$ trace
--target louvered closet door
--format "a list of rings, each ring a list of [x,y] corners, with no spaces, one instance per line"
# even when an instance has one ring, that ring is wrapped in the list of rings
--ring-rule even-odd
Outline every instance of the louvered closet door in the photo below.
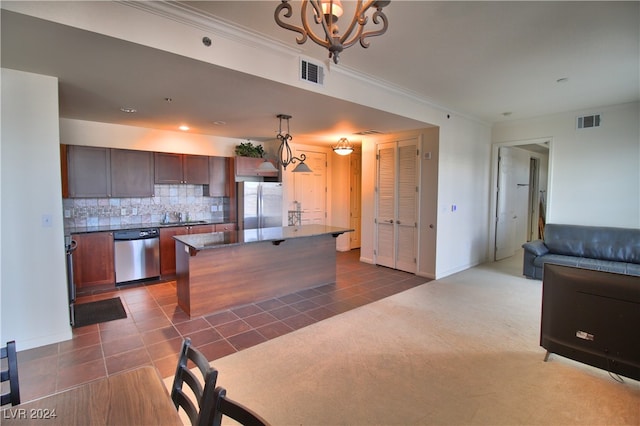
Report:
[[[376,259],[377,264],[409,272],[416,273],[417,208],[418,195],[417,188],[418,174],[417,151],[417,140],[411,140],[382,144],[378,144],[378,169],[377,218],[376,222],[377,236]]]
[[[397,224],[397,243],[396,268],[404,271],[415,272],[416,268],[416,241],[417,211],[417,147],[415,139],[408,141],[403,141],[398,143],[398,173],[397,177],[398,185],[398,204],[396,226]]]
[[[395,233],[396,197],[396,142],[392,143],[378,144],[378,159],[377,217],[376,221],[377,235],[376,263],[380,265],[395,268],[396,246],[395,242],[396,238]]]

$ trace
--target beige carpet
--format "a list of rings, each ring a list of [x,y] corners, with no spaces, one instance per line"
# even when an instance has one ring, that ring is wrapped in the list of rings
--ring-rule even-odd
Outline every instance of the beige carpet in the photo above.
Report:
[[[622,384],[611,379],[607,373],[554,355],[547,363],[543,362],[545,352],[539,345],[541,282],[521,278],[521,255],[509,260],[480,266],[441,280],[434,281],[315,324],[213,362],[220,372],[218,384],[227,388],[229,396],[255,409],[274,425],[453,425],[480,424],[484,425],[557,424],[592,425],[640,425],[640,382],[625,378]]]

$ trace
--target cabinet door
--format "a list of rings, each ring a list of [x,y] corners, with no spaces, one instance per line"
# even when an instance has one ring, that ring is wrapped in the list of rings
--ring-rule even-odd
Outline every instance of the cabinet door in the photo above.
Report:
[[[110,154],[109,149],[105,148],[78,146],[71,145],[67,147],[68,163],[68,173],[69,197],[87,197],[96,198],[109,197],[111,192],[110,171]]]
[[[189,234],[195,234],[210,233],[215,232],[215,225],[211,224],[209,225],[200,225],[188,226],[189,230]]]
[[[175,243],[173,236],[178,235],[184,235],[188,233],[188,228],[184,226],[177,226],[179,227],[160,228],[160,272],[162,276],[171,275],[175,274],[176,270]]]
[[[85,288],[97,285],[111,284],[115,285],[114,246],[113,233],[109,232],[98,232],[94,233],[75,234],[71,237],[77,242],[77,247],[73,254],[73,267],[75,284],[78,289]]]
[[[164,153],[154,153],[155,173],[155,183],[160,184],[178,184],[183,183],[183,158],[182,154]]]
[[[154,193],[153,152],[116,149],[111,149],[111,197],[152,197]]]
[[[187,155],[183,155],[183,182],[189,184],[202,184],[204,185],[209,184],[209,156]]]
[[[234,223],[225,223],[223,224],[216,224],[215,227],[215,232],[219,232],[234,231],[236,230],[236,224]]]
[[[260,165],[267,160],[260,158],[247,157],[235,156],[235,170],[237,176],[255,176],[274,177],[278,177],[278,169],[270,172],[258,172],[257,170]]]
[[[229,158],[225,157],[209,157],[209,178],[208,193],[205,195],[212,197],[226,197],[230,196],[229,184],[231,180],[229,177]]]

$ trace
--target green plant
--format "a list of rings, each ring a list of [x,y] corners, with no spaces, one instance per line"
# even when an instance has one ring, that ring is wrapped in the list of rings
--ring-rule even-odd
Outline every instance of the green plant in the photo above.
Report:
[[[264,154],[264,149],[262,145],[253,145],[249,140],[245,143],[241,143],[235,147],[235,154],[238,156],[251,157],[258,158],[262,158]]]

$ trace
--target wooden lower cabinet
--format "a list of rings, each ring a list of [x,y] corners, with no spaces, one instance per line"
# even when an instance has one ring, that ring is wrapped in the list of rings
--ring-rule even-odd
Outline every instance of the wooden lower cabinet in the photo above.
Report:
[[[73,254],[73,263],[74,279],[76,287],[80,289],[98,285],[113,284],[115,287],[114,247],[113,232],[96,232],[94,233],[73,234],[72,237],[77,243],[77,247]]]
[[[175,241],[172,236],[180,235],[216,232],[216,225],[211,224],[209,225],[179,226],[175,227],[160,228],[160,272],[163,277],[176,274]]]
[[[215,232],[235,231],[236,229],[236,223],[224,223],[222,224],[216,224],[215,227]]]

